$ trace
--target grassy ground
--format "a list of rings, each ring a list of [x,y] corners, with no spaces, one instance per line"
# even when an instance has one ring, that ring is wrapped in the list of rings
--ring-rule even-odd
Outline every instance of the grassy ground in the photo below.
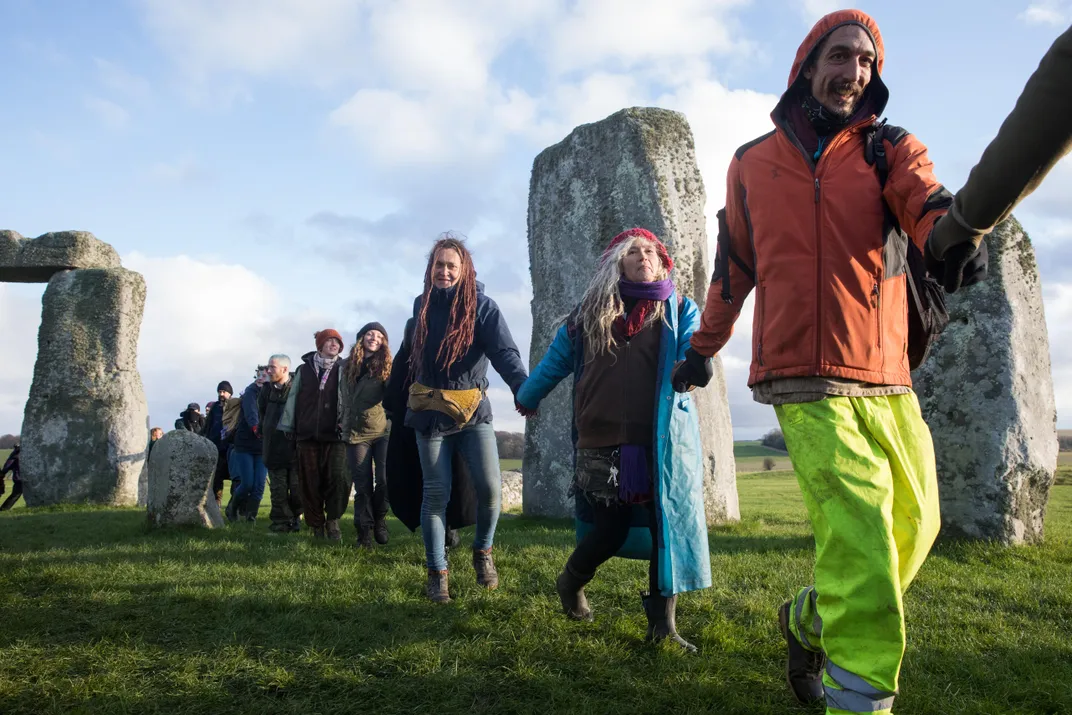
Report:
[[[772,614],[781,601],[810,579],[813,545],[795,482],[790,473],[740,475],[742,523],[710,532],[715,587],[682,597],[678,614],[679,629],[702,648],[697,658],[643,644],[644,622],[636,593],[645,580],[643,563],[614,559],[587,589],[598,618],[594,624],[569,623],[558,612],[552,583],[574,539],[568,522],[507,517],[500,524],[495,553],[504,585],[491,594],[477,588],[464,548],[451,556],[453,604],[438,607],[423,600],[423,554],[420,539],[391,521],[392,543],[369,553],[312,543],[307,535],[270,537],[262,524],[215,530],[148,532],[140,510],[90,509],[21,510],[0,515],[0,713],[346,713],[508,712],[513,713],[761,713],[816,712],[793,706],[783,683],[781,643]],[[898,703],[900,713],[1060,713],[1072,711],[1072,493],[1070,482],[1054,488],[1048,513],[1047,540],[1041,547],[1007,549],[975,544],[941,544],[907,596],[909,643]]]

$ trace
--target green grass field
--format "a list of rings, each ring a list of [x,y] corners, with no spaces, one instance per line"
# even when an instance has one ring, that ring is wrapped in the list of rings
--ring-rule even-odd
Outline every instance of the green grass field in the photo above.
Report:
[[[464,547],[451,556],[453,604],[437,607],[421,597],[424,579],[422,540],[391,521],[392,543],[367,554],[354,549],[348,520],[343,547],[315,543],[306,535],[270,537],[263,523],[212,530],[148,531],[141,510],[92,508],[20,509],[0,516],[0,713],[24,713],[382,713],[816,713],[793,705],[783,682],[782,647],[773,615],[778,604],[810,579],[813,545],[795,481],[789,473],[739,475],[742,523],[713,529],[709,538],[715,582],[712,588],[680,598],[678,628],[702,649],[697,657],[643,644],[644,620],[636,593],[644,585],[644,563],[613,559],[587,589],[597,616],[595,624],[570,623],[559,613],[552,581],[571,548],[573,532],[569,522],[514,517],[501,520],[495,548],[503,586],[491,594],[477,588]],[[940,543],[906,598],[909,636],[897,713],[1065,713],[1072,705],[1072,482],[1053,488],[1044,546],[1010,549],[977,544]]]

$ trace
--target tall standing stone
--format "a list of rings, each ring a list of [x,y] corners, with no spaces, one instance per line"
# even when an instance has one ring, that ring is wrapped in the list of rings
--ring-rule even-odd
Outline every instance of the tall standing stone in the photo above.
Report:
[[[224,521],[211,489],[218,453],[216,446],[206,438],[186,430],[174,430],[165,434],[153,448],[148,469],[147,513],[150,524],[154,526],[177,526],[184,525],[223,528]]]
[[[147,445],[147,405],[137,365],[137,347],[146,294],[142,275],[122,268],[59,271],[52,276],[44,293],[38,355],[22,430],[22,468],[26,503],[32,507],[73,501],[135,506]]]
[[[1031,242],[1015,218],[1009,218],[988,237],[989,275],[986,281],[949,296],[950,323],[925,364],[913,375],[924,416],[931,430],[936,454],[944,534],[1014,544],[1041,541],[1046,505],[1055,474],[1058,451],[1055,404],[1048,340],[1039,275]]]
[[[696,162],[692,134],[684,115],[662,109],[634,108],[621,111],[600,122],[577,127],[564,141],[543,151],[534,161],[529,198],[528,233],[533,295],[533,328],[529,363],[534,366],[542,358],[562,320],[580,300],[604,249],[618,232],[631,227],[646,227],[663,240],[676,264],[673,277],[680,293],[704,304],[710,273],[704,212],[705,190]],[[566,495],[573,473],[572,420],[572,378],[567,378],[541,404],[538,416],[527,421],[523,489],[523,510],[528,515],[569,516],[573,509]],[[716,357],[714,378],[708,388],[693,393],[701,425],[705,466],[705,507],[709,523],[739,519],[730,417],[722,365]]]

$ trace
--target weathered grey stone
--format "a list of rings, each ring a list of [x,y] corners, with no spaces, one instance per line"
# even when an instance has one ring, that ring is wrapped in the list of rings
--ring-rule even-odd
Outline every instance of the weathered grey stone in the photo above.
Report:
[[[158,526],[193,525],[219,529],[225,525],[211,488],[218,453],[214,444],[206,438],[186,430],[174,430],[165,434],[154,447],[149,462],[148,500],[147,509],[150,525]]]
[[[140,274],[120,268],[65,271],[54,275],[44,293],[37,360],[23,424],[22,465],[26,503],[33,506],[70,502],[134,505],[137,501],[138,479],[143,466],[147,444],[147,405],[137,366],[137,347],[145,299],[145,282]]]
[[[985,282],[962,290],[949,298],[950,323],[925,364],[913,375],[925,418],[931,428],[937,460],[944,534],[1012,544],[1041,541],[1046,505],[1056,469],[1057,456],[1056,413],[1048,340],[1039,275],[1031,242],[1015,218],[1008,219],[988,237],[989,277]]]
[[[57,272],[66,270],[96,268],[119,268],[121,264],[118,254],[112,246],[97,239],[91,233],[80,231],[70,231],[47,233],[33,239],[27,239],[13,231],[0,231],[0,282],[47,282]]]
[[[501,508],[504,510],[521,508],[523,504],[523,480],[522,473],[517,471],[503,471],[501,475]]]
[[[578,304],[605,247],[616,234],[629,227],[645,227],[664,240],[676,264],[673,276],[679,292],[704,305],[710,271],[704,212],[705,190],[696,163],[692,134],[684,115],[662,109],[634,108],[618,112],[602,121],[577,127],[564,141],[543,151],[534,162],[530,187],[528,224],[530,263],[533,287],[533,329],[529,362],[534,366],[542,358],[564,316]],[[527,421],[524,467],[524,512],[533,515],[566,516],[573,513],[566,493],[572,477],[572,380],[566,379],[541,403],[539,416]],[[706,515],[710,524],[739,519],[730,416],[721,361],[715,360],[715,378],[708,388],[693,393],[700,420],[706,471],[705,486]]]

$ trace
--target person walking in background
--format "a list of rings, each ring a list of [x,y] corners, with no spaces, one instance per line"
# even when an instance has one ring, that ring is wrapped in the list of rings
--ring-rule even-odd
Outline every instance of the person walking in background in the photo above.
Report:
[[[647,593],[641,596],[648,623],[646,640],[658,642],[667,639],[690,653],[698,650],[676,633],[676,594],[711,586],[711,578],[703,488],[704,468],[698,418],[690,395],[675,395],[670,376],[699,323],[699,312],[693,300],[679,297],[670,274],[674,264],[661,240],[647,230],[635,227],[616,236],[607,248],[581,302],[558,331],[547,352],[517,393],[518,411],[528,417],[563,378],[573,372],[575,472],[569,495],[585,500],[591,511],[594,528],[581,538],[555,583],[565,615],[574,620],[593,620],[583,589],[600,566],[620,551],[629,537],[636,504],[647,510],[650,549]]]
[[[340,422],[343,402],[340,352],[345,348],[341,336],[336,330],[330,328],[314,333],[316,351],[305,354],[296,372],[278,429],[297,441],[298,473],[306,524],[313,530],[314,538],[326,538],[337,542],[342,540],[339,522],[349,500],[349,480],[347,476],[346,453]]]
[[[478,584],[490,590],[500,583],[492,557],[494,535],[501,507],[501,474],[490,401],[486,397],[488,361],[515,394],[528,375],[505,319],[495,302],[484,294],[484,285],[477,281],[472,258],[463,241],[447,233],[433,244],[426,267],[423,293],[415,299],[413,345],[407,368],[412,379],[404,423],[415,431],[424,480],[421,522],[428,572],[425,595],[438,604],[449,601],[447,556],[445,550],[445,516],[452,486],[452,456],[458,451],[470,469],[478,500],[472,558]]]
[[[347,457],[355,491],[354,518],[358,547],[372,548],[373,536],[380,545],[388,543],[389,535],[386,523],[386,516],[389,508],[386,480],[386,461],[389,437],[389,425],[383,405],[384,389],[392,368],[392,358],[386,330],[380,323],[372,322],[360,329],[343,368],[343,395],[342,426],[348,442]]]
[[[19,463],[21,447],[17,443],[0,469],[0,494],[4,493],[4,479],[9,472],[12,476],[12,492],[4,501],[0,506],[0,511],[10,510],[15,504],[21,496],[23,492],[23,486],[21,478]]]
[[[234,522],[243,517],[249,522],[255,521],[263,495],[267,476],[267,469],[263,461],[263,444],[259,430],[258,397],[263,385],[269,378],[267,365],[257,367],[255,380],[241,394],[241,408],[234,436],[234,443],[229,459],[229,470],[237,483],[226,510],[227,520]]]
[[[258,400],[259,427],[262,440],[262,459],[267,470],[271,504],[269,530],[276,533],[300,532],[300,516],[302,512],[302,505],[297,466],[297,452],[294,442],[277,427],[288,399],[293,382],[290,370],[291,361],[287,355],[277,354],[270,357],[267,369],[268,383],[260,389]]]
[[[224,436],[223,431],[225,406],[232,397],[233,389],[229,381],[221,381],[217,387],[217,393],[218,399],[207,412],[203,435],[217,446],[218,453],[217,466],[214,474],[212,488],[218,506],[222,501],[223,482],[230,479],[228,464],[228,452],[229,442]]]
[[[200,414],[200,407],[198,403],[189,403],[186,409],[181,413],[175,424],[175,429],[184,429],[200,435],[204,431],[205,420],[204,416]]]

